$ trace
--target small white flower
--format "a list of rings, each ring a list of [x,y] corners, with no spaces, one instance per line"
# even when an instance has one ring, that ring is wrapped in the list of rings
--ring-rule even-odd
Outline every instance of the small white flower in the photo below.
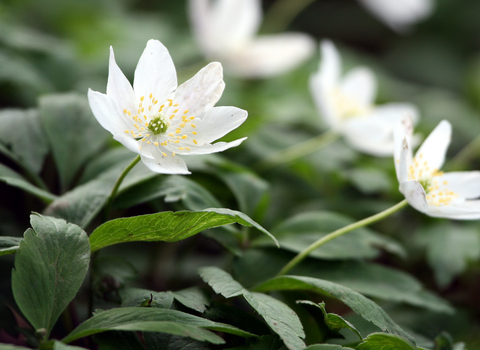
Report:
[[[434,0],[360,0],[360,3],[373,14],[397,32],[404,32],[409,29],[411,25],[426,18],[431,15],[435,7]]]
[[[283,73],[296,67],[313,54],[315,47],[314,40],[307,35],[300,33],[288,33],[273,35],[255,36],[260,26],[262,19],[261,0],[189,0],[189,13],[194,33],[200,47],[207,59],[220,61],[228,72],[234,75],[249,78],[269,77]]]
[[[414,120],[418,120],[418,112],[415,106],[405,103],[392,103],[379,106],[373,105],[376,94],[376,79],[373,72],[365,67],[356,67],[341,77],[342,65],[341,58],[332,41],[324,40],[320,45],[322,59],[319,66],[319,70],[310,77],[310,89],[318,109],[330,128],[342,135],[351,146],[360,151],[377,156],[392,156],[394,147],[393,140],[393,129],[396,122],[406,115],[410,115]]]
[[[413,126],[410,119],[406,118],[397,124],[395,131],[395,147],[394,158],[397,176],[399,181],[399,189],[412,207],[430,216],[462,220],[473,219],[480,219],[480,193],[480,171],[472,171],[443,173],[440,169],[444,162],[447,149],[451,139],[451,124],[447,121],[442,121],[425,140],[413,158],[410,143]]]
[[[213,107],[220,97],[224,89],[222,66],[217,62],[211,63],[198,72],[195,76],[177,88],[177,80],[175,68],[167,49],[159,41],[149,40],[135,70],[133,88],[118,66],[115,61],[113,49],[110,49],[109,72],[106,95],[89,89],[88,96],[91,109],[99,123],[112,134],[114,138],[130,150],[139,154],[146,166],[155,172],[169,174],[189,174],[185,162],[178,156],[205,154],[223,151],[240,144],[246,137],[229,143],[221,142],[210,144],[240,125],[247,119],[247,112],[235,107]]]

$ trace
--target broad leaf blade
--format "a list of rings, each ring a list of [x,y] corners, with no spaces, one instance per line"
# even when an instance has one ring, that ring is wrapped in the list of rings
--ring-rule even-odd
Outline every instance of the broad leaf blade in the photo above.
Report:
[[[292,350],[305,348],[305,345],[302,339],[305,335],[301,322],[295,312],[286,305],[273,297],[260,293],[250,292],[245,289],[226,272],[215,267],[207,267],[199,269],[202,279],[208,284],[218,293],[228,298],[242,295],[253,308],[263,317],[266,322],[280,337],[288,348]]]
[[[87,235],[82,229],[75,225],[67,223],[63,220],[42,216],[37,214],[31,216],[32,229],[26,231],[15,259],[15,268],[12,274],[12,288],[15,299],[19,308],[35,329],[46,328],[48,335],[59,316],[78,291],[87,272],[90,258],[90,248]]]
[[[355,349],[362,350],[416,350],[417,348],[413,346],[397,335],[381,333],[373,333],[363,340],[363,342],[358,345]]]
[[[197,287],[193,287],[185,289],[179,291],[173,292],[174,299],[182,304],[187,307],[202,313],[206,311],[206,307],[210,305],[210,300],[208,295],[204,290]]]
[[[173,242],[185,239],[206,229],[234,223],[238,223],[247,226],[253,226],[270,235],[266,230],[242,213],[225,209],[206,209],[208,210],[195,212],[191,211],[164,212],[127,218],[121,218],[107,222],[97,228],[90,236],[90,241],[93,251],[113,244],[136,241],[160,241]]]
[[[64,192],[69,187],[74,177],[82,165],[91,157],[97,153],[107,140],[108,134],[98,123],[94,117],[89,107],[86,97],[75,93],[65,94],[48,95],[40,98],[39,105],[40,114],[43,125],[52,150],[56,165],[59,172],[61,185]]]
[[[158,330],[152,330],[156,322],[169,322],[165,327],[173,328],[181,330],[183,325],[187,326],[183,329],[190,330],[194,327],[220,331],[244,337],[249,337],[254,335],[229,325],[215,322],[192,315],[175,310],[158,308],[138,307],[127,307],[108,310],[97,314],[80,325],[75,329],[66,337],[61,341],[68,343],[79,338],[109,330],[160,331]],[[171,325],[176,323],[176,326]]]
[[[387,315],[383,309],[371,300],[351,289],[338,284],[323,280],[314,278],[299,276],[280,276],[272,279],[256,287],[255,290],[264,292],[278,290],[307,290],[316,291],[322,293],[326,292],[342,301],[352,309],[356,313],[377,326],[384,331],[398,335],[414,344],[416,343],[413,338],[401,328]]]
[[[6,183],[11,186],[19,188],[31,194],[36,196],[44,201],[44,202],[49,203],[55,200],[57,197],[49,192],[42,189],[32,184],[28,181],[21,175],[11,169],[7,167],[0,163],[0,180]]]

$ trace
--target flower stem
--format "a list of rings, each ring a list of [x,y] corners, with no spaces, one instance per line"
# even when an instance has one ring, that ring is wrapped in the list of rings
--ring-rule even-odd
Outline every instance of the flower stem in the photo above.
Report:
[[[339,138],[339,134],[332,131],[328,131],[315,137],[282,150],[276,153],[271,156],[261,160],[254,165],[254,168],[261,172],[292,161],[312,153],[331,144]]]
[[[270,8],[266,15],[265,15],[262,27],[262,32],[280,32],[285,30],[296,16],[305,8],[315,0],[277,0]]]
[[[408,204],[406,199],[393,206],[381,212],[369,217],[359,221],[346,226],[330,233],[313,243],[306,248],[296,256],[287,264],[283,268],[277,275],[278,276],[284,275],[302,261],[313,251],[328,242],[342,235],[359,228],[369,225],[389,216],[404,207]]]
[[[108,219],[113,201],[115,198],[118,190],[121,184],[126,176],[129,172],[141,159],[140,155],[138,155],[123,171],[119,178],[117,180],[107,200],[107,202],[105,208],[105,220],[109,220]]]

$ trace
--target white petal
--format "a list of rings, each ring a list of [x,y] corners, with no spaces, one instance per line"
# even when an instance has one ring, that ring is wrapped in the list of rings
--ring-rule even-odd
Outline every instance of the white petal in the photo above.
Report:
[[[138,108],[136,106],[138,102],[132,87],[130,83],[118,66],[115,60],[113,48],[110,48],[109,70],[107,88],[107,94],[114,102],[120,111],[123,111],[125,109],[128,111],[134,111]]]
[[[183,155],[195,155],[208,154],[220,152],[239,145],[247,138],[246,137],[230,142],[219,142],[212,144],[208,144],[196,147],[191,149],[191,151],[179,151],[176,153]]]
[[[209,64],[198,72],[195,76],[177,88],[174,99],[182,110],[189,110],[188,115],[190,116],[201,117],[207,110],[211,109],[220,98],[223,92],[225,86],[221,64],[217,62],[214,62]]]
[[[465,172],[452,172],[446,173],[441,176],[437,178],[439,183],[447,189],[456,193],[461,197],[468,199],[475,199],[480,197],[480,171],[467,171]],[[447,183],[443,184],[445,180]]]
[[[195,137],[199,145],[209,144],[225,135],[239,126],[246,120],[248,114],[247,111],[234,107],[215,107],[209,110],[208,110],[203,119],[196,122],[196,126],[195,130],[197,134]]]
[[[448,205],[433,207],[432,206],[430,210],[427,214],[434,217],[439,217],[451,219],[462,220],[473,220],[480,219],[480,200],[475,200],[473,201],[466,201],[461,203],[457,203],[453,205]]]
[[[430,134],[425,140],[418,150],[415,156],[418,160],[421,156],[424,161],[426,161],[432,172],[441,168],[444,162],[447,150],[451,140],[451,125],[448,121],[444,120],[439,123],[439,124]]]
[[[248,78],[260,78],[273,76],[281,74],[293,69],[302,63],[312,55],[315,49],[315,45],[313,40],[310,36],[300,33],[287,33],[283,34],[262,36],[251,42],[241,50],[232,55],[225,58],[222,62],[231,74]]]
[[[163,44],[156,40],[149,40],[145,49],[140,58],[135,71],[134,84],[134,89],[137,99],[143,96],[148,97],[151,92],[158,101],[159,99],[162,103],[177,86],[177,80],[175,68],[171,57],[168,51]]]
[[[411,148],[412,142],[411,142],[413,131],[413,119],[411,115],[404,115],[401,119],[394,124],[393,136],[394,138],[394,162],[396,170],[397,176],[400,180],[399,173],[400,175],[400,164],[402,156],[402,152],[404,152],[405,144],[408,149],[408,151],[406,155],[405,164],[401,166],[408,168],[412,162],[412,152]]]
[[[429,209],[426,198],[425,192],[422,186],[418,181],[414,180],[404,181],[400,183],[400,192],[403,193],[409,204],[420,212],[427,213]]]
[[[145,153],[140,150],[138,141],[131,137],[127,136],[127,134],[116,134],[115,136],[114,134],[114,139],[121,143],[123,145],[131,151],[134,152],[138,154],[142,154]]]
[[[340,117],[336,111],[335,104],[332,98],[333,91],[338,88],[339,81],[341,73],[342,66],[341,58],[336,48],[332,42],[328,40],[323,40],[320,45],[321,55],[321,59],[318,71],[311,75],[309,82],[311,93],[318,110],[327,123],[330,128],[337,129],[340,121]]]
[[[114,101],[108,96],[99,92],[94,91],[90,89],[88,91],[88,99],[90,107],[95,117],[101,126],[111,133],[112,135],[121,134],[125,132],[125,130],[130,130],[131,126],[125,120]]]
[[[165,174],[190,174],[184,161],[180,157],[176,156],[172,157],[170,153],[167,157],[163,157],[159,152],[156,157],[152,158],[142,155],[141,159],[148,168],[154,172]]]
[[[366,107],[371,106],[374,102],[377,91],[377,85],[374,73],[368,67],[358,67],[347,72],[341,81],[340,86],[343,93],[360,104]]]
[[[411,25],[429,16],[433,11],[435,5],[433,0],[360,0],[361,3],[370,11],[380,19],[395,30],[401,32],[407,29]]]

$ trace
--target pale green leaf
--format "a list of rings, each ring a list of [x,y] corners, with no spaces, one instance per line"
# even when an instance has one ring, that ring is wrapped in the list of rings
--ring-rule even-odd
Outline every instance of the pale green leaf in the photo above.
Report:
[[[329,281],[314,278],[299,276],[282,276],[274,278],[259,285],[253,290],[264,292],[279,290],[311,290],[323,294],[325,292],[342,301],[356,313],[377,326],[384,331],[394,334],[399,335],[410,342],[415,343],[412,337],[401,328],[387,315],[383,309],[371,300],[351,289]]]
[[[307,347],[303,350],[355,350],[349,347],[344,347],[340,345],[332,344],[315,344]]]
[[[180,290],[173,293],[174,298],[179,302],[185,306],[192,309],[202,313],[206,310],[206,307],[210,305],[210,300],[208,294],[204,290],[197,287],[192,287],[186,289]]]
[[[363,340],[356,348],[358,350],[417,350],[416,346],[413,345],[406,341],[402,338],[396,335],[383,333],[373,333]]]
[[[156,292],[144,289],[136,288],[128,288],[121,291],[120,294],[122,301],[122,307],[128,307],[141,306],[146,307],[159,308],[170,309],[173,303],[174,298],[173,293],[169,291],[163,292]]]
[[[24,315],[36,329],[45,328],[48,336],[58,317],[76,294],[82,283],[87,272],[90,258],[90,248],[87,235],[81,228],[73,224],[67,223],[63,220],[34,214],[31,218],[31,228],[26,231],[15,258],[15,268],[12,274],[12,288],[16,303]]]
[[[113,244],[136,241],[160,241],[173,242],[185,239],[206,229],[234,223],[238,223],[245,226],[253,226],[265,233],[271,236],[269,232],[264,229],[244,214],[239,212],[226,209],[206,209],[208,210],[193,212],[194,211],[163,212],[159,213],[126,218],[122,218],[109,221],[98,227],[90,236],[90,241],[92,248],[92,252]]]
[[[20,242],[21,242],[23,238],[19,237],[8,237],[0,236],[0,256],[4,255],[13,254],[19,249]]]
[[[159,308],[137,307],[127,307],[112,309],[98,313],[80,325],[75,329],[65,338],[61,341],[68,343],[82,337],[110,330],[121,330],[163,332],[173,334],[188,336],[185,332],[192,332],[198,329],[207,329],[220,331],[244,337],[249,337],[254,335],[229,325],[215,322],[192,315],[175,310]],[[157,323],[160,325],[155,329]],[[205,336],[206,332],[201,334]],[[163,326],[164,330],[160,330]]]

